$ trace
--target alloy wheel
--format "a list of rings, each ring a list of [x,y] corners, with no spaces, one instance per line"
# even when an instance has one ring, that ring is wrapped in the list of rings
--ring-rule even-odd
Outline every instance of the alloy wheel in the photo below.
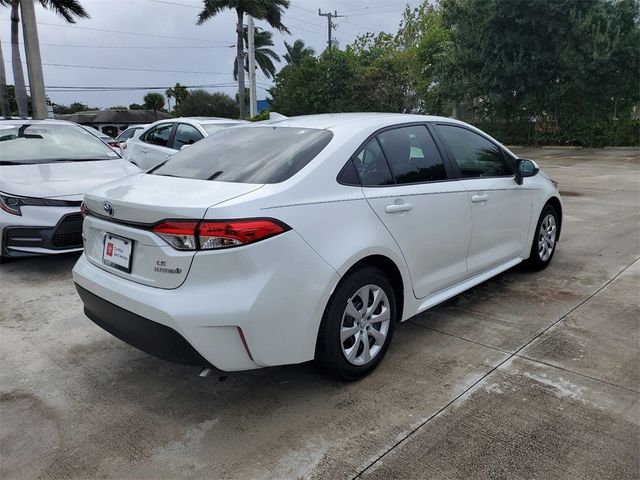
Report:
[[[384,289],[371,283],[357,290],[348,300],[342,318],[340,329],[340,339],[342,351],[345,357],[351,364],[360,366],[368,364],[380,353],[386,341],[391,319],[391,314],[389,301]]]

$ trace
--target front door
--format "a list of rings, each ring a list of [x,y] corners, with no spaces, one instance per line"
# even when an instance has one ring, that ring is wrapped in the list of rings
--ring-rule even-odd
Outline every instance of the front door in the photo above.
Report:
[[[501,148],[489,139],[472,130],[462,126],[451,124],[438,124],[437,129],[453,158],[461,183],[467,191],[471,206],[473,223],[470,246],[467,261],[470,276],[476,274],[510,260],[522,257],[530,234],[529,229],[531,213],[532,191],[524,185],[518,185],[514,180],[515,170],[514,163]]]

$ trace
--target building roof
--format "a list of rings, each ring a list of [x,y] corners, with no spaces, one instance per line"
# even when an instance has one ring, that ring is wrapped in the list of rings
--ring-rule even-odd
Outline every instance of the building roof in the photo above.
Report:
[[[153,110],[98,110],[79,112],[73,114],[55,115],[55,118],[83,124],[145,124],[154,122],[161,119],[172,118],[168,113],[157,111],[157,118]]]

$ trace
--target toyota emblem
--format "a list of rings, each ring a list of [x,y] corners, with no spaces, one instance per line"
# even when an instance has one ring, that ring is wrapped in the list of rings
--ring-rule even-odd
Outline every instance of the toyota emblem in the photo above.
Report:
[[[108,202],[104,202],[103,206],[105,213],[109,216],[113,216],[113,212],[114,213],[112,205]]]

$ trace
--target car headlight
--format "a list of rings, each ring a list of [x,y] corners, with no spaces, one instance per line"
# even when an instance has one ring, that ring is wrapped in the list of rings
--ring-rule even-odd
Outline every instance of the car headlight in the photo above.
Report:
[[[18,196],[0,193],[0,208],[8,213],[21,216],[22,214],[21,207],[26,206],[61,206],[65,207],[78,206],[82,203],[78,201],[59,200],[57,199],[38,198]]]

